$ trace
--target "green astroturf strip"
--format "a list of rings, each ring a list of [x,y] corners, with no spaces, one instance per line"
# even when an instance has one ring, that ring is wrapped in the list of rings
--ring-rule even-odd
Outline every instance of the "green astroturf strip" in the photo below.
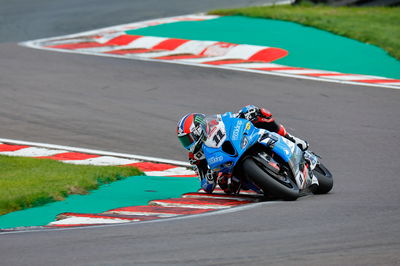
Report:
[[[196,191],[199,187],[198,178],[163,177],[141,176],[132,176],[132,177],[101,186],[98,190],[92,191],[87,195],[72,195],[62,201],[50,203],[40,207],[37,207],[15,212],[0,216],[0,228],[8,228],[24,226],[35,226],[46,225],[55,220],[56,215],[65,212],[96,213],[100,213],[115,208],[130,206],[146,205],[150,200],[159,199],[165,199],[175,197],[180,197],[183,193]]]
[[[65,164],[56,160],[8,156],[0,155],[0,214],[5,214],[10,212],[43,205],[44,204],[62,199],[71,194],[85,194],[87,191],[95,189],[100,185],[123,179],[128,176],[140,175],[141,171],[133,167],[101,166]]]
[[[209,14],[226,15],[241,15],[250,17],[274,19],[296,22],[308,26],[314,27],[367,43],[378,45],[400,61],[400,7],[371,7],[347,6],[335,7],[322,4],[315,5],[308,1],[301,1],[301,3],[296,5],[256,6],[231,9],[214,10]]]
[[[154,26],[136,30],[127,31],[128,34],[137,35],[167,37],[197,40],[207,40],[220,41],[241,44],[247,44],[277,47],[285,49],[289,52],[288,56],[273,62],[278,64],[315,69],[335,71],[352,74],[374,75],[398,79],[400,78],[400,62],[386,53],[383,49],[325,31],[291,22],[267,19],[252,18],[240,16],[227,16],[211,20],[188,22],[179,22]]]

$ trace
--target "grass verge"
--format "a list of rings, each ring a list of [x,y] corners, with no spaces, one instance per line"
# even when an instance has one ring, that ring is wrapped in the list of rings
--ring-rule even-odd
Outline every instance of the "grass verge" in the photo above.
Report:
[[[261,6],[257,7],[249,7],[233,9],[223,9],[211,11],[208,14],[219,15],[237,15],[261,18],[265,18],[290,21],[317,28],[360,41],[381,47],[394,57],[400,60],[400,7],[331,7],[323,5],[314,5],[307,3],[306,4],[294,5]]]
[[[102,166],[72,165],[48,159],[42,159],[19,157],[0,156],[0,215],[27,208],[38,206],[55,201],[62,200],[67,196],[71,194],[86,194],[90,190],[96,189],[99,185],[112,182],[129,176],[140,175],[143,173],[137,169],[132,167]]]

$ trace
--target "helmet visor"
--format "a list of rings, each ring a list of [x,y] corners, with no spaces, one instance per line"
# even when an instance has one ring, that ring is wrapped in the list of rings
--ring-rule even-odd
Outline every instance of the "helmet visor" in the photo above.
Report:
[[[193,137],[192,133],[187,134],[182,136],[179,136],[178,138],[183,147],[187,148],[185,149],[189,149],[189,148],[195,141],[194,137]]]

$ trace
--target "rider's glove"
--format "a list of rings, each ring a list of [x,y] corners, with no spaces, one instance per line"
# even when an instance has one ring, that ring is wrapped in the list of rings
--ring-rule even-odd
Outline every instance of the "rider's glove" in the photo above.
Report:
[[[304,151],[306,151],[307,150],[309,146],[308,142],[303,140],[288,133],[285,136],[286,138],[295,143],[298,147]]]
[[[240,118],[243,118],[247,120],[252,121],[257,120],[260,114],[260,108],[257,107],[253,105],[247,105],[240,110],[238,114]]]
[[[189,163],[193,166],[197,166],[195,165],[199,164],[199,161],[195,159],[191,158],[189,158]]]
[[[217,180],[218,184],[223,191],[227,194],[238,194],[240,190],[240,182],[237,178],[227,174],[221,173],[219,173],[218,176]]]
[[[239,117],[242,118],[246,119],[254,123],[259,122],[265,122],[269,123],[274,121],[274,119],[272,116],[271,112],[266,109],[257,107],[253,105],[247,105],[240,110],[238,114]]]
[[[215,182],[217,175],[216,173],[209,169],[204,175],[201,179],[201,186],[206,193],[212,193],[216,185],[216,182]]]

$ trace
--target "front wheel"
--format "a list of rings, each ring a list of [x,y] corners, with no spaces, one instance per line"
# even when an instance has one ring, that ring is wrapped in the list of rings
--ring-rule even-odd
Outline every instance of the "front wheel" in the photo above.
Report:
[[[316,165],[317,166],[313,169],[313,173],[318,180],[319,184],[319,185],[313,193],[316,194],[325,194],[329,192],[332,189],[333,185],[333,177],[331,173],[323,164],[320,163]]]
[[[270,195],[287,200],[296,200],[299,196],[299,189],[297,186],[289,177],[279,176],[274,173],[269,171],[267,166],[251,157],[248,157],[243,161],[242,166],[243,172],[246,173],[248,179],[253,182],[262,189],[265,195]]]

